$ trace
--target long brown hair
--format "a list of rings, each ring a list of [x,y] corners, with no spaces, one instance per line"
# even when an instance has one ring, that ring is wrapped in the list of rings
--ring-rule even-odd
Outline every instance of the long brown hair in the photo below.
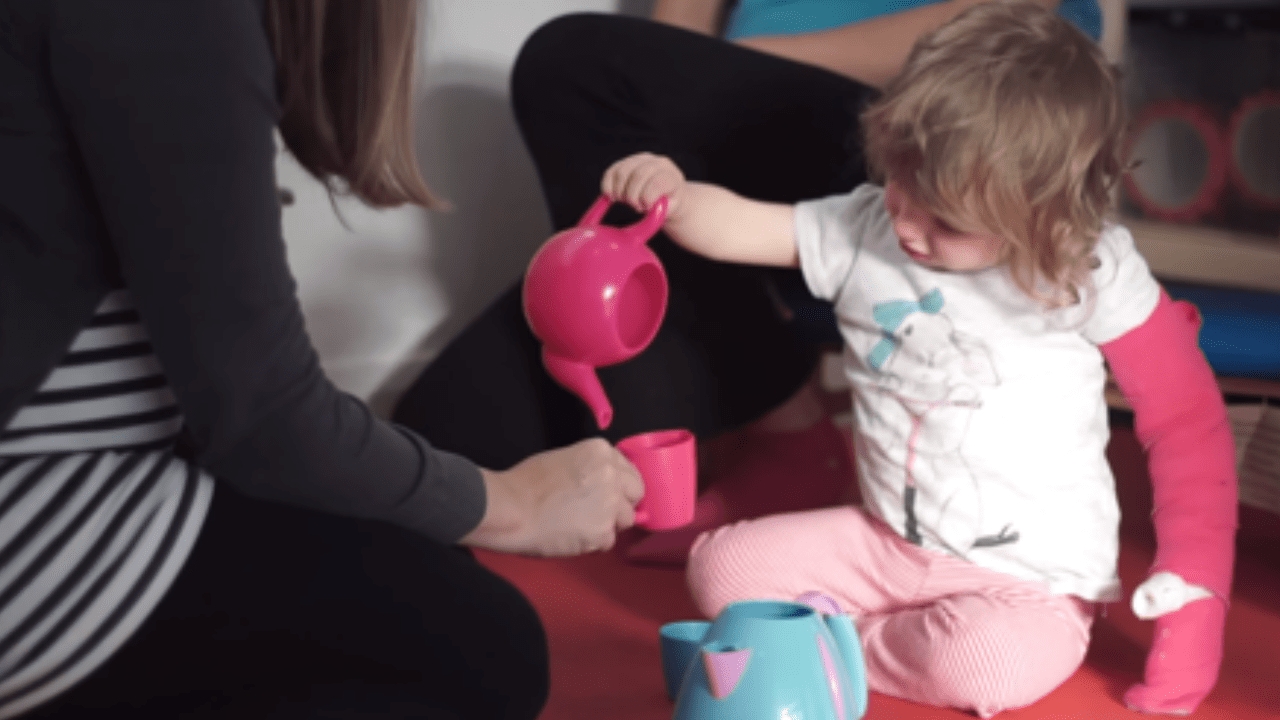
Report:
[[[425,185],[414,149],[413,82],[417,36],[417,0],[266,0],[265,22],[277,64],[277,90],[282,112],[279,129],[289,150],[309,172],[326,183],[331,192],[350,192],[376,208],[412,203],[439,210],[448,206]]]

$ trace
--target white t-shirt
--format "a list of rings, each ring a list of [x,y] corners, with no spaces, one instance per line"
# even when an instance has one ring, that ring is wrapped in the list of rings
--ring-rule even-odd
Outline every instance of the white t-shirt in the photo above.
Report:
[[[986,568],[1045,583],[1050,591],[1104,602],[1121,597],[1116,570],[1119,512],[1112,475],[1104,453],[1109,434],[1104,396],[1105,367],[1098,347],[1144,322],[1157,305],[1160,289],[1125,228],[1109,225],[1095,248],[1100,265],[1092,274],[1094,288],[1075,306],[1048,312],[1017,288],[1004,267],[969,273],[939,272],[914,263],[900,248],[879,187],[864,184],[848,194],[798,204],[794,218],[801,270],[814,296],[833,301],[845,345],[845,371],[852,384],[857,468],[867,510],[922,547],[949,552]]]

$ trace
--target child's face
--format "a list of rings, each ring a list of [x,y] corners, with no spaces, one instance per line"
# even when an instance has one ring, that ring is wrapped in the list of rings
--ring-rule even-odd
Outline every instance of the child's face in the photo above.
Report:
[[[997,235],[979,230],[961,229],[952,226],[919,203],[903,186],[891,180],[886,183],[884,198],[886,208],[893,221],[893,228],[905,253],[916,263],[937,270],[968,272],[986,269],[1002,264],[1005,257],[1005,241]]]

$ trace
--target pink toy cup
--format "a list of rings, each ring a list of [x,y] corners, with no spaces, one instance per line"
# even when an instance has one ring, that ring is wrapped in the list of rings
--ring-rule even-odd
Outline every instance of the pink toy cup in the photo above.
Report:
[[[685,526],[693,520],[696,489],[696,444],[692,432],[682,429],[643,433],[626,438],[617,443],[617,448],[637,467],[645,486],[645,495],[636,508],[636,523],[652,530],[665,530]]]

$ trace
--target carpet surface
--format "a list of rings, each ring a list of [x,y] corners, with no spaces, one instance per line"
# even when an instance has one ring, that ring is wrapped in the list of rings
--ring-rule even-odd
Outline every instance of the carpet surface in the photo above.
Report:
[[[668,621],[698,618],[685,586],[683,569],[628,565],[617,553],[600,553],[568,559],[546,560],[479,552],[480,560],[523,590],[536,607],[547,628],[551,654],[552,692],[541,720],[668,720],[674,707],[664,694],[658,643],[658,628]],[[1192,718],[1203,720],[1280,720],[1280,530],[1280,517],[1247,511],[1243,513],[1236,575],[1227,627],[1226,650],[1220,681]],[[1120,700],[1125,690],[1140,679],[1153,624],[1136,619],[1126,603],[1116,603],[1095,621],[1092,643],[1084,666],[1062,686],[1032,706],[999,714],[1002,720],[1104,720],[1149,717],[1128,710]],[[1122,509],[1120,573],[1127,597],[1142,580],[1153,556],[1154,542],[1150,521],[1150,490],[1141,449],[1128,429],[1116,428],[1108,453],[1115,471]],[[970,713],[926,706],[872,693],[867,720],[945,720],[977,717]]]

